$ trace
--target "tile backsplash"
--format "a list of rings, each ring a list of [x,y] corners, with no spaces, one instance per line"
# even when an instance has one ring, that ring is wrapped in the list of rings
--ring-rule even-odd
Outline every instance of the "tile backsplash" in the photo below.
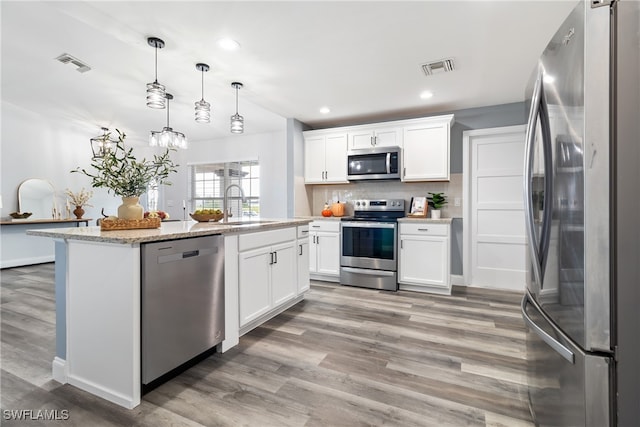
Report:
[[[412,196],[428,196],[428,192],[443,192],[447,197],[447,204],[441,209],[442,217],[455,218],[462,218],[462,196],[463,174],[451,174],[449,182],[426,182],[406,183],[398,181],[368,181],[346,184],[320,185],[312,185],[312,215],[319,215],[325,203],[346,202],[346,215],[353,215],[353,206],[350,202],[357,199],[404,199],[407,210]],[[460,199],[460,206],[455,206],[456,197]]]

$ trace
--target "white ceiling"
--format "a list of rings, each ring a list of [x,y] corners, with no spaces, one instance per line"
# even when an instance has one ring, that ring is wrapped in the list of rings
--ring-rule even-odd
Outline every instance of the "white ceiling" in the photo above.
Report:
[[[245,86],[239,93],[239,111],[245,118],[246,133],[267,132],[283,128],[283,118],[295,118],[314,127],[319,127],[404,117],[521,101],[532,68],[553,33],[577,2],[573,1],[281,1],[233,2],[211,1],[44,1],[1,1],[2,26],[2,100],[53,118],[62,119],[87,128],[88,137],[98,135],[100,126],[123,128],[134,141],[145,141],[150,130],[160,130],[166,123],[166,112],[145,107],[145,85],[154,79],[154,49],[147,44],[147,36],[163,38],[167,47],[158,51],[158,79],[175,97],[171,104],[171,127],[186,134],[192,142],[229,136],[229,116],[235,112],[235,92],[230,82],[241,81]],[[205,99],[212,104],[213,116],[211,124],[199,124],[194,121],[194,102],[200,99],[201,73],[194,68],[197,61],[209,64],[212,70],[205,74]],[[453,57],[457,71],[426,77],[420,69],[421,63]],[[90,65],[91,71],[82,73],[53,59],[63,53],[71,54]],[[232,37],[242,45],[235,53],[221,50],[215,42],[222,37]],[[419,98],[420,92],[431,89],[435,96],[427,101]],[[329,106],[332,112],[324,116],[318,111],[321,106]]]

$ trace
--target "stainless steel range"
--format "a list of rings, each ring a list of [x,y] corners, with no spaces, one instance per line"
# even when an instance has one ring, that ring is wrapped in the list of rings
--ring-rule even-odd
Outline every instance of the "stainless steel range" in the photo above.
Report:
[[[341,224],[342,233],[340,283],[346,285],[388,290],[397,290],[397,219],[405,216],[405,201],[400,199],[380,200],[353,200],[354,217],[342,219]]]

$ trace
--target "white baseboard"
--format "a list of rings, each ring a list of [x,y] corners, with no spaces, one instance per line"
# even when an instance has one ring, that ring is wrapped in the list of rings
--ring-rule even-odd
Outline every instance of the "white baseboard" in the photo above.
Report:
[[[14,259],[4,260],[0,261],[0,269],[24,266],[38,264],[53,262],[56,260],[54,255],[47,256],[33,257]]]
[[[80,377],[71,375],[68,375],[68,383],[92,394],[131,410],[140,404],[140,399],[139,392],[137,399],[131,396],[124,395],[121,393],[111,390]]]
[[[311,280],[315,280],[331,282],[338,283],[340,282],[340,276],[322,274],[312,273],[310,273],[310,278]]]
[[[52,375],[54,380],[62,384],[66,384],[67,382],[66,360],[62,359],[58,357],[55,357],[52,363]]]
[[[466,286],[465,282],[464,281],[464,276],[462,275],[451,275],[450,277],[451,283],[452,285],[461,286]]]

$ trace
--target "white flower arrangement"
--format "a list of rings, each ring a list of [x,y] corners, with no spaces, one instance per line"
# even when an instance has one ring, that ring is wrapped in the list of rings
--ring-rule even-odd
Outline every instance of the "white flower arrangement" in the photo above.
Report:
[[[65,193],[70,201],[74,206],[93,206],[87,203],[89,199],[93,196],[93,191],[87,191],[83,188],[77,193],[73,193],[70,189],[66,188]]]

